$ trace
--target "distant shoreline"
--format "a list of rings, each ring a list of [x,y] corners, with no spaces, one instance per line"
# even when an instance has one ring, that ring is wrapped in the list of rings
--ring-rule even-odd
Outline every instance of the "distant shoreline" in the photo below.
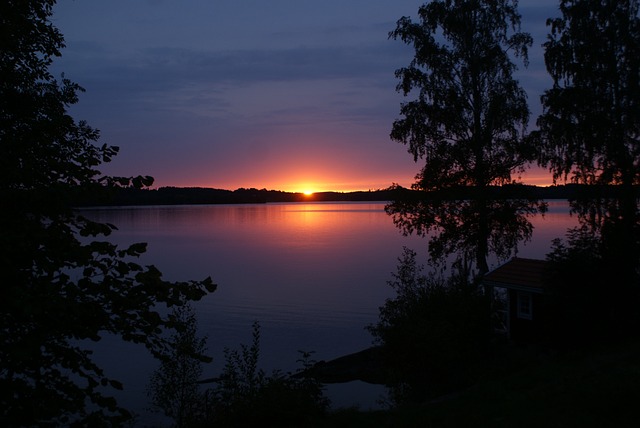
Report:
[[[156,189],[146,189],[126,188],[112,189],[105,195],[96,196],[98,193],[82,196],[76,205],[84,207],[109,206],[169,205],[249,204],[293,202],[384,202],[404,200],[409,201],[427,200],[431,199],[462,200],[482,197],[492,199],[537,199],[541,200],[556,199],[573,199],[603,197],[615,197],[621,193],[619,186],[592,186],[572,184],[544,187],[516,184],[501,186],[492,186],[486,189],[480,194],[476,188],[461,187],[432,192],[417,191],[397,186],[379,190],[344,192],[319,192],[308,195],[303,193],[251,188],[241,188],[233,191],[221,189],[196,187],[163,187]],[[640,194],[636,188],[636,195]]]

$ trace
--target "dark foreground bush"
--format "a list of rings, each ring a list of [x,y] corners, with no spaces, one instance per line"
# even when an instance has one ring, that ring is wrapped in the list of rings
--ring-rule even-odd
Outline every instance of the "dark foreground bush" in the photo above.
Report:
[[[277,371],[269,375],[258,368],[260,331],[258,323],[254,323],[252,346],[242,345],[240,350],[225,350],[225,365],[221,379],[216,387],[207,392],[207,417],[202,426],[231,427],[249,427],[253,426],[270,427],[296,427],[305,426],[322,417],[328,409],[329,401],[323,394],[322,384],[310,378],[297,377]],[[312,365],[309,353],[303,352],[300,361],[303,365],[301,372]]]
[[[611,236],[595,236],[593,231],[584,227],[568,230],[565,241],[558,239],[554,240],[552,250],[547,256],[549,267],[547,283],[547,297],[550,315],[545,326],[545,338],[556,347],[578,347],[589,346],[594,343],[608,343],[635,336],[640,326],[640,317],[637,310],[637,306],[640,299],[640,280],[637,262],[637,245],[611,249]],[[631,254],[631,262],[620,256],[620,252],[627,252]],[[635,230],[628,230],[621,233],[632,234]]]
[[[390,284],[396,291],[396,297],[387,300],[381,308],[378,323],[367,327],[377,342],[383,346],[384,360],[392,382],[391,401],[417,401],[429,396],[439,395],[469,384],[473,379],[477,363],[487,349],[490,339],[490,324],[488,306],[485,298],[478,288],[461,275],[446,279],[424,275],[422,266],[417,265],[415,252],[407,248],[399,261],[398,270]]]

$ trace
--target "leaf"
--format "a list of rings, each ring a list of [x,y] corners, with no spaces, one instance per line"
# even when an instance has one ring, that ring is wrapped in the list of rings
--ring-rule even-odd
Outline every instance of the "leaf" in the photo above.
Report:
[[[147,247],[147,243],[137,243],[130,245],[127,250],[127,254],[131,256],[139,257],[142,254],[146,252]]]

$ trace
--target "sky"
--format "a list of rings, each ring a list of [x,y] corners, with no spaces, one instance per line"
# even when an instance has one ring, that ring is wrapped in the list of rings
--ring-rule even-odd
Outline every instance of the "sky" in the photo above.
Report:
[[[102,173],[121,176],[150,175],[156,179],[154,186],[208,187],[231,189],[254,187],[288,191],[345,191],[382,189],[396,183],[409,188],[422,164],[416,164],[404,145],[390,139],[389,134],[404,98],[396,89],[395,70],[408,65],[414,53],[401,41],[388,40],[388,34],[403,15],[416,19],[421,0],[143,0],[58,0],[52,20],[65,36],[66,47],[51,71],[64,75],[87,89],[70,113],[78,120],[82,119],[101,131],[100,142],[120,147],[120,154],[109,164],[102,165]],[[532,113],[529,131],[540,113],[539,95],[550,85],[540,46],[547,36],[546,18],[559,16],[556,0],[519,0],[523,29],[534,37],[528,69],[521,65],[516,75],[527,92]],[[527,184],[550,185],[550,174],[536,166],[520,177]]]

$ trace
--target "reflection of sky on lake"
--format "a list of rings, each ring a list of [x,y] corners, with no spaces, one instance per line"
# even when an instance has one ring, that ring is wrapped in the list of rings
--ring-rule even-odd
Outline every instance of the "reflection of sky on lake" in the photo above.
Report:
[[[572,228],[578,225],[577,217],[569,215],[569,203],[564,200],[552,200],[548,202],[548,211],[543,215],[538,215],[529,219],[534,227],[533,237],[531,241],[519,247],[518,257],[544,259],[546,254],[550,251],[552,240],[556,238],[564,238],[567,229]]]
[[[209,352],[215,362],[205,369],[205,376],[216,376],[222,366],[222,351],[225,346],[234,347],[251,341],[251,324],[255,319],[261,323],[261,364],[266,370],[279,369],[287,371],[297,368],[298,350],[315,351],[315,358],[326,360],[363,349],[371,344],[371,337],[363,328],[376,320],[379,306],[393,293],[386,283],[394,271],[403,246],[407,246],[426,256],[426,240],[416,237],[403,237],[383,211],[384,203],[302,203],[296,204],[142,207],[87,211],[87,215],[94,219],[115,224],[120,229],[109,239],[118,243],[149,242],[142,264],[155,264],[169,280],[201,279],[210,275],[219,286],[218,290],[197,304],[200,330],[209,337]],[[548,214],[532,219],[535,227],[533,241],[519,250],[520,257],[543,258],[553,238],[563,236],[566,229],[577,221],[568,217],[567,201],[551,201]],[[143,385],[154,367],[140,352],[117,346],[108,350],[105,357],[124,380]],[[112,364],[126,353],[128,364]],[[375,395],[367,399],[373,404],[382,390],[375,390]],[[132,371],[128,366],[140,362],[140,368]],[[331,387],[336,391],[345,387]]]

